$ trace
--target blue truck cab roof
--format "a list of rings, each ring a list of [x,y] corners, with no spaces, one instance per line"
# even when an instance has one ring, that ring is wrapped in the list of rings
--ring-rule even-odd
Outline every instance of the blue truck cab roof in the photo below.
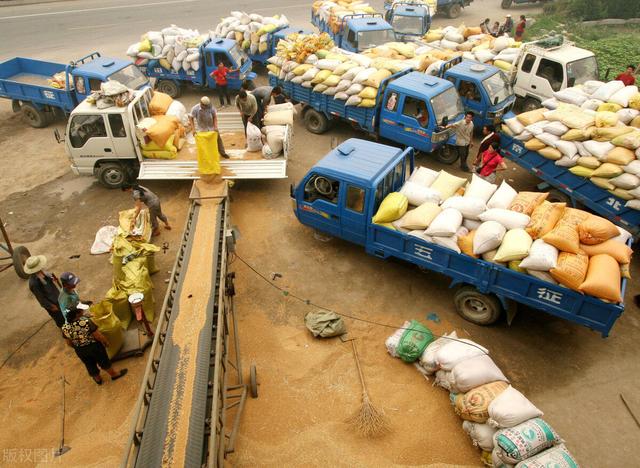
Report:
[[[387,172],[389,168],[395,165],[403,154],[403,150],[399,148],[356,138],[351,138],[341,144],[316,163],[312,170],[320,170],[323,174],[368,188],[375,188],[375,182],[381,175]]]
[[[288,27],[279,30],[273,33],[273,36],[278,40],[285,39],[288,35],[296,33],[300,34],[309,35],[314,33],[312,30],[308,29],[293,27]]]
[[[460,77],[473,77],[481,81],[500,71],[497,67],[490,66],[470,60],[462,60],[460,63],[450,68],[448,73],[456,75]]]
[[[388,89],[398,91],[404,94],[420,99],[426,96],[430,98],[437,95],[450,88],[455,87],[452,83],[444,79],[415,71],[406,74],[394,80],[388,85]]]
[[[393,29],[389,23],[382,18],[378,17],[356,18],[348,19],[347,16],[347,20],[350,30],[355,32],[355,33],[368,31],[391,30]]]
[[[72,75],[76,76],[79,75],[104,81],[112,74],[129,66],[133,63],[129,60],[106,57],[97,57],[86,63],[80,64],[73,68]]]
[[[214,38],[205,43],[204,50],[209,51],[213,51],[213,52],[222,50],[229,51],[237,44],[235,40],[229,39],[218,38]]]

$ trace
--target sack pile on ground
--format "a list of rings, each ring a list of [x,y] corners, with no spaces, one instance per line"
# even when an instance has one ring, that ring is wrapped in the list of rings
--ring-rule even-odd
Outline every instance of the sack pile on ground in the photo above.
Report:
[[[268,36],[272,33],[289,26],[288,19],[283,15],[276,15],[272,17],[265,17],[256,13],[250,14],[239,11],[232,11],[230,16],[222,19],[220,23],[210,33],[211,37],[215,37],[231,39],[235,40],[242,48],[252,54],[265,53],[268,49]]]
[[[520,392],[511,386],[507,378],[491,358],[487,349],[471,340],[458,338],[455,331],[434,340],[434,334],[417,320],[407,321],[386,340],[385,345],[390,355],[414,364],[425,377],[435,374],[435,384],[450,392],[450,400],[456,412],[463,420],[462,428],[482,451],[481,459],[485,465],[502,468],[555,466],[561,468],[572,468],[578,465],[558,435],[548,423],[542,419],[543,413]]]
[[[473,174],[471,182],[443,171],[437,172],[421,166],[407,180],[400,191],[388,194],[382,202],[372,222],[463,254],[482,259],[553,284],[557,284],[611,302],[621,302],[621,277],[629,278],[629,267],[632,251],[627,243],[632,234],[607,220],[582,210],[566,207],[564,203],[553,203],[546,201],[548,193],[528,192],[517,192],[504,180],[499,187]]]
[[[131,57],[137,66],[146,66],[153,68],[158,65],[169,71],[178,72],[182,69],[186,72],[200,70],[200,57],[199,46],[209,38],[208,34],[202,35],[196,30],[180,28],[176,24],[158,31],[150,31],[142,36],[140,42],[131,45],[127,51],[127,55]]]
[[[182,103],[161,92],[155,91],[149,105],[149,109],[151,116],[143,119],[136,125],[136,135],[141,145],[142,154],[145,158],[158,159],[176,159],[179,150],[185,145],[185,127],[188,122],[187,110]]]
[[[482,34],[480,27],[467,27],[463,24],[457,27],[453,26],[429,30],[423,38],[427,45],[446,53],[446,57],[439,60],[447,60],[457,56],[461,56],[466,59],[491,64],[506,71],[510,70],[520,51],[521,43],[506,36],[501,36],[496,38],[489,34]],[[421,49],[419,53],[429,50]]]
[[[597,81],[588,81],[584,84],[553,93],[554,97],[543,102],[543,108],[521,114],[505,122],[503,131],[525,142],[525,147],[555,161],[556,165],[566,168],[575,175],[587,178],[594,184],[621,199],[627,208],[640,210],[640,127],[640,93],[637,86],[626,86],[620,81],[601,82]]]
[[[338,0],[334,1],[324,0],[314,1],[312,8],[313,15],[317,16],[323,21],[327,23],[330,28],[334,33],[338,33],[342,25],[342,20],[346,15],[361,14],[373,14],[377,11],[367,3],[361,0]]]

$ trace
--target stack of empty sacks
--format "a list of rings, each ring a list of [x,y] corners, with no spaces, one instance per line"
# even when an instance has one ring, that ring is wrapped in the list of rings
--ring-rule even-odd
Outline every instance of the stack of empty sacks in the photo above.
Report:
[[[601,82],[597,81],[588,81],[584,84],[553,93],[554,97],[543,102],[543,108],[521,114],[505,122],[503,131],[525,142],[525,147],[551,160],[578,176],[587,178],[597,186],[626,201],[625,207],[640,210],[640,123],[640,93],[636,86],[626,86],[620,81]]]
[[[565,203],[553,203],[546,201],[548,193],[528,192],[517,192],[504,180],[499,187],[473,174],[471,182],[443,171],[437,172],[421,166],[407,180],[400,191],[388,194],[382,202],[372,222],[463,254],[502,266],[553,284],[558,284],[607,301],[621,302],[621,277],[629,278],[629,268],[632,252],[627,243],[632,234],[607,220],[581,210],[567,207]]]
[[[275,158],[283,154],[285,139],[287,132],[287,126],[290,133],[293,127],[293,118],[296,112],[295,107],[290,103],[269,105],[264,116],[264,125],[262,128],[263,140],[262,153],[265,158],[270,159]]]
[[[188,123],[188,115],[185,106],[180,102],[163,93],[155,91],[149,105],[149,109],[151,116],[143,119],[136,125],[136,135],[140,143],[143,157],[153,159],[176,159],[178,151],[185,145],[185,127]]]
[[[393,356],[414,364],[419,371],[426,376],[435,375],[435,384],[450,392],[450,399],[456,413],[464,420],[462,426],[472,439],[474,445],[482,450],[482,460],[487,466],[502,467],[534,467],[555,466],[561,468],[574,468],[577,463],[567,449],[562,440],[549,424],[542,419],[543,413],[520,392],[511,386],[508,379],[490,357],[488,349],[469,339],[460,339],[454,331],[435,340],[432,331],[417,321],[413,320],[406,323],[385,341],[387,351]]]
[[[326,0],[318,0],[313,3],[312,8],[312,12],[326,22],[334,33],[338,33],[342,25],[342,20],[346,15],[363,14],[376,14],[376,10],[367,3],[361,0],[338,0],[334,1]]]
[[[159,31],[150,31],[143,35],[140,42],[131,45],[127,51],[127,55],[133,58],[136,65],[154,68],[157,64],[167,70],[172,70],[176,72],[183,70],[187,73],[191,70],[198,71],[200,67],[200,54],[199,47],[209,36],[200,34],[197,30],[185,29],[172,25]]]
[[[288,19],[283,15],[276,15],[272,17],[265,17],[256,13],[250,14],[239,11],[232,11],[230,16],[222,19],[220,23],[210,33],[211,37],[217,37],[231,39],[235,40],[242,48],[248,51],[252,54],[265,53],[268,49],[268,38],[269,34],[289,26]]]
[[[479,27],[467,27],[463,24],[457,27],[449,26],[439,29],[432,29],[427,32],[423,39],[427,44],[440,49],[448,53],[446,60],[460,55],[465,59],[477,61],[483,63],[490,63],[504,70],[510,70],[520,51],[521,43],[506,36],[500,36],[496,38],[488,34],[483,34]]]

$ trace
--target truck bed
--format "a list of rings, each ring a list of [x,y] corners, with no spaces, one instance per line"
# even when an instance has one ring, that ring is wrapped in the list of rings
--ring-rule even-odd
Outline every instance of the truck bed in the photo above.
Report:
[[[578,202],[599,215],[604,217],[632,233],[636,239],[640,236],[640,211],[624,207],[626,201],[593,184],[586,178],[576,176],[565,168],[555,165],[553,161],[545,158],[536,152],[528,150],[522,142],[501,132],[501,142],[502,152],[506,157],[568,196],[575,202]]]
[[[486,261],[474,258],[428,242],[420,238],[373,224],[369,224],[371,242],[365,247],[368,253],[381,258],[394,257],[404,260],[426,269],[441,273],[452,278],[451,287],[461,284],[471,284],[482,293],[496,294],[506,310],[510,300],[584,326],[601,333],[602,337],[607,337],[615,322],[624,310],[624,304],[609,303],[592,296],[584,295],[560,285],[555,285]],[[622,278],[621,287],[621,294],[624,298],[627,280]]]

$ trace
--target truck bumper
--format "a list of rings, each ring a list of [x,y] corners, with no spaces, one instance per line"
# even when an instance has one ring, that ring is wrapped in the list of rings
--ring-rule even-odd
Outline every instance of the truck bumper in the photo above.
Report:
[[[77,166],[73,164],[71,165],[70,166],[71,170],[73,174],[77,176],[81,175],[79,170]]]

